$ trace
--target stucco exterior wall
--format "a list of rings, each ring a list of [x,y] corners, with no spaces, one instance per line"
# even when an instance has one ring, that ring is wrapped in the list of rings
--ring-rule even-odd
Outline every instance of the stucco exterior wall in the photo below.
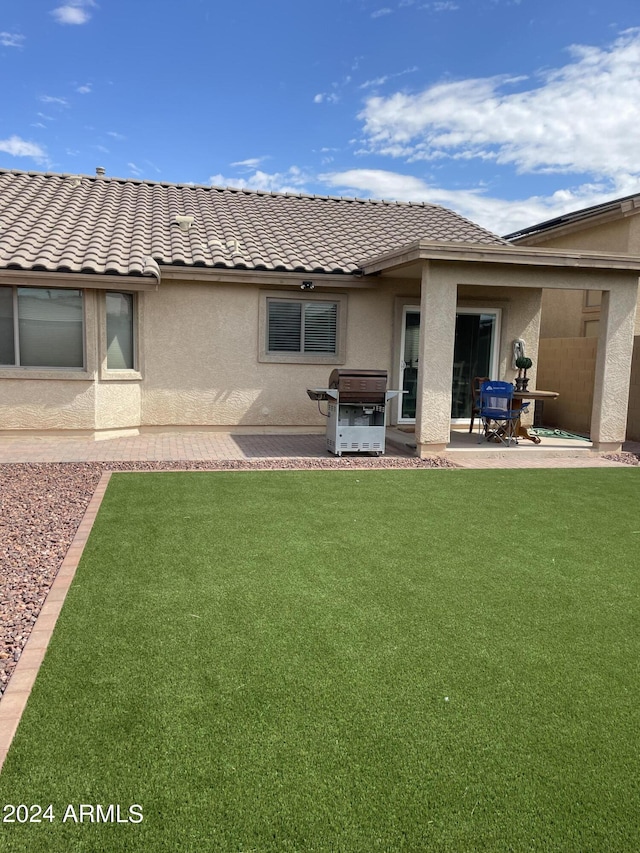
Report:
[[[536,235],[531,241],[525,240],[520,242],[525,245],[530,242],[540,247],[561,249],[610,252],[620,254],[629,252],[633,233],[637,234],[640,229],[640,217],[634,216],[584,228],[584,227],[563,233],[546,236]]]
[[[557,391],[559,395],[557,400],[544,401],[543,425],[588,435],[590,431],[594,386],[597,345],[597,338],[573,338],[541,338],[539,348],[538,386],[544,389]]]
[[[0,431],[32,430],[37,431],[94,431],[95,425],[96,385],[92,379],[83,381],[39,379],[0,379]]]
[[[324,426],[324,420],[306,394],[307,387],[326,387],[331,370],[338,365],[294,363],[265,363],[258,360],[260,348],[259,301],[264,289],[246,285],[210,285],[177,282],[161,286],[158,293],[147,296],[145,307],[145,375],[141,393],[142,424],[152,426],[202,425],[220,427],[233,425],[267,427],[272,426]],[[391,369],[392,345],[392,298],[389,292],[351,290],[347,293],[346,320],[348,331],[344,367]],[[322,288],[322,295],[330,299],[335,292]],[[290,296],[300,296],[300,291],[291,290]]]
[[[627,437],[629,440],[640,441],[640,336],[636,335],[634,339],[634,346],[631,373],[627,427]]]
[[[520,242],[525,245],[529,244],[544,248],[593,251],[640,255],[640,215],[633,215],[610,222],[606,222],[587,228],[581,228],[550,236],[534,235],[530,241],[526,239]],[[568,291],[546,290],[544,294],[541,327],[541,336],[546,338],[557,337],[584,337],[583,320],[588,319],[598,319],[599,312],[584,312],[584,296],[582,291]],[[640,307],[639,305],[636,323],[636,334],[640,334]]]
[[[284,291],[249,285],[177,281],[162,283],[156,292],[138,293],[138,371],[107,371],[101,295],[86,290],[85,305],[86,370],[69,371],[9,369],[0,370],[0,431],[74,431],[93,433],[150,428],[227,428],[233,426],[264,429],[287,427],[324,429],[325,421],[305,392],[308,387],[327,387],[330,371],[337,366],[386,369],[391,377],[394,349],[393,306],[398,283],[380,287],[343,290],[319,288],[315,295],[329,300],[342,293],[344,300],[341,322],[348,329],[342,364],[260,362],[260,301],[266,293],[301,297],[299,288]]]
[[[545,290],[543,294],[540,333],[543,338],[555,338],[582,337],[584,296],[583,291],[569,290],[565,291]]]

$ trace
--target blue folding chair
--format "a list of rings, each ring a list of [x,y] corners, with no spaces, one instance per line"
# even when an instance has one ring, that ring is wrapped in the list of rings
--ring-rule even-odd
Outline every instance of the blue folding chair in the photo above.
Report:
[[[498,441],[509,446],[513,443],[517,443],[517,428],[522,412],[527,408],[527,403],[521,408],[513,408],[512,404],[513,400],[514,387],[511,383],[502,381],[487,381],[482,383],[480,390],[480,421],[483,429],[478,442],[479,444],[483,438],[488,441]]]

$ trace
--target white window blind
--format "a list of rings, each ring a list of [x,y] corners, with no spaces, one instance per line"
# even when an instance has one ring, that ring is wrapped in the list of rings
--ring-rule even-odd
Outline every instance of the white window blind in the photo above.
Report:
[[[28,287],[0,287],[0,364],[24,367],[53,367],[82,368],[84,364],[84,320],[83,297],[81,290]]]
[[[334,354],[336,350],[337,316],[337,303],[310,302],[305,305],[303,334],[304,352],[313,353]]]
[[[337,350],[337,330],[338,308],[337,303],[333,302],[290,300],[268,300],[268,352],[283,352],[309,354],[334,355]]]
[[[83,303],[81,291],[77,290],[18,287],[17,292],[19,352],[21,366],[42,367],[61,367],[82,368],[84,362],[83,347]]]

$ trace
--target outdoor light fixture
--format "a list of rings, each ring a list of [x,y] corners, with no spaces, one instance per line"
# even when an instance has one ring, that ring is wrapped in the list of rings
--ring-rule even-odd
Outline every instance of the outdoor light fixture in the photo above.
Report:
[[[300,286],[301,291],[302,290],[312,290],[316,287],[312,281],[303,281]]]

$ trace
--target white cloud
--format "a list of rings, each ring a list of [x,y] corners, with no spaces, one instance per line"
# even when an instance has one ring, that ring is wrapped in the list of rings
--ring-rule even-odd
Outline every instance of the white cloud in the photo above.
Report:
[[[314,103],[321,103],[325,102],[330,103],[335,103],[339,101],[339,96],[335,93],[319,93],[314,96]]]
[[[419,68],[417,66],[413,66],[402,71],[385,75],[366,81],[359,86],[360,89],[364,89],[382,85],[392,79],[412,73],[416,72]]]
[[[388,15],[392,13],[392,9],[386,7],[377,10],[370,14],[373,19]]]
[[[572,61],[565,66],[539,73],[537,86],[527,79],[505,76],[442,82],[416,94],[395,93],[387,97],[370,97],[361,113],[369,152],[417,161],[447,158],[493,160],[498,164],[514,166],[519,172],[585,173],[616,180],[640,173],[636,139],[640,118],[640,29],[627,30],[608,48],[573,46],[570,50]]]
[[[87,94],[91,93],[92,89],[92,88],[90,84],[84,84],[86,85],[77,86],[76,91],[81,94]]]
[[[240,189],[248,189],[267,192],[294,193],[305,193],[305,185],[312,179],[296,166],[292,166],[285,172],[267,173],[257,169],[252,176],[245,178],[230,177],[220,174],[212,175],[209,179],[211,186],[227,186]]]
[[[44,95],[40,97],[40,101],[44,103],[52,104],[56,104],[64,107],[68,106],[68,102],[66,98]]]
[[[456,11],[460,8],[457,3],[453,2],[450,0],[440,0],[440,2],[434,2],[425,4],[419,7],[422,9],[426,9],[430,11],[439,12]]]
[[[629,195],[640,191],[640,179],[629,178],[619,182],[587,183],[573,188],[560,190],[548,196],[532,196],[524,199],[506,200],[488,196],[483,188],[451,190],[429,184],[420,178],[390,171],[374,169],[354,169],[320,175],[319,179],[328,186],[350,195],[362,195],[366,197],[438,204],[452,209],[471,220],[498,234],[505,234],[564,213],[608,201],[617,196]]]
[[[92,0],[69,0],[69,2],[52,10],[51,14],[58,23],[66,25],[82,25],[86,23],[90,20],[91,16],[87,9],[96,5]]]
[[[0,140],[0,151],[4,152],[15,157],[27,157],[32,159],[38,163],[44,164],[48,163],[48,158],[45,150],[38,144],[23,139],[17,135],[13,135],[6,139]]]
[[[108,135],[118,141],[122,141],[126,139],[126,138],[123,134],[113,131],[107,131],[107,135]]]
[[[251,169],[251,168],[255,169],[260,163],[267,159],[266,155],[260,157],[248,158],[244,160],[232,162],[230,165],[233,167],[243,167]]]
[[[127,165],[130,171],[135,177],[139,177],[143,174],[143,170],[136,165],[136,164],[132,162],[128,162]]]
[[[0,45],[7,47],[14,47],[19,48],[23,47],[23,44],[25,37],[20,34],[3,31],[4,32],[0,32]]]

